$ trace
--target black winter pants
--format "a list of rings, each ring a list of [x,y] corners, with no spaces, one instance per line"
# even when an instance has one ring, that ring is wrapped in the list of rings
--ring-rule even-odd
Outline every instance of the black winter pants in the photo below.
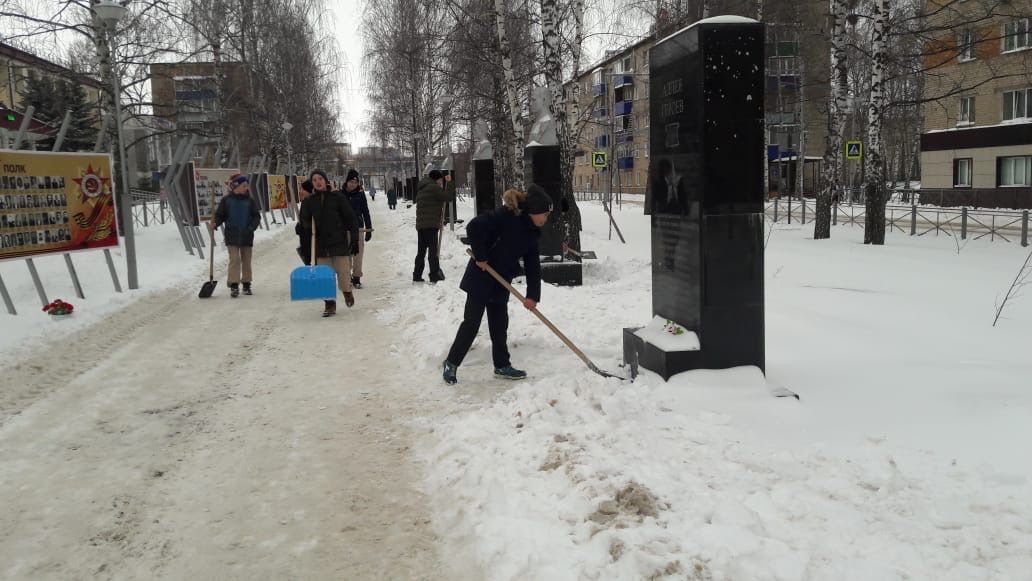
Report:
[[[483,317],[486,310],[488,321],[489,331],[492,343],[492,355],[494,367],[498,369],[510,366],[510,356],[507,346],[507,338],[508,316],[507,303],[480,303],[467,296],[464,314],[464,319],[459,328],[447,359],[452,364],[460,366],[468,352],[480,328]]]
[[[432,279],[436,280],[437,275],[440,271],[438,243],[439,228],[418,229],[418,250],[413,273],[414,278],[421,278],[423,273],[428,251],[429,253],[429,259],[430,275]]]

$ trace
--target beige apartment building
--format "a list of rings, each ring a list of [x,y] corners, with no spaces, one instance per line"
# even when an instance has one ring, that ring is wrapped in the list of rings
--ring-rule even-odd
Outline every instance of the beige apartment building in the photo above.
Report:
[[[967,205],[983,207],[1032,208],[1032,0],[1013,0],[1003,3],[993,3],[991,13],[984,2],[952,2],[945,0],[929,0],[929,12],[936,15],[930,23],[931,28],[947,30],[927,46],[924,117],[925,131],[921,139],[922,202],[954,206]]]
[[[103,85],[97,80],[7,44],[0,43],[0,106],[19,111],[25,110],[22,95],[30,75],[47,75],[77,82],[84,88],[88,102],[99,103]]]

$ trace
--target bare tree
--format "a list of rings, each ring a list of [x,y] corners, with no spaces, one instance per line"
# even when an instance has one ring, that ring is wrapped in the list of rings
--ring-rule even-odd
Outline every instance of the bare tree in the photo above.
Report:
[[[834,197],[840,194],[840,185],[843,163],[843,135],[845,128],[846,110],[848,106],[848,67],[846,55],[846,30],[847,4],[846,0],[830,0],[830,15],[832,20],[830,45],[831,95],[829,106],[828,136],[823,169],[823,184],[818,194],[814,235],[814,239],[826,239],[831,237],[831,215]]]
[[[873,5],[873,33],[872,54],[873,66],[870,99],[868,107],[868,139],[866,161],[867,174],[865,187],[866,205],[865,244],[883,245],[885,241],[885,208],[887,187],[885,178],[883,161],[882,126],[886,106],[885,75],[887,56],[887,33],[889,17],[889,0],[876,0]]]

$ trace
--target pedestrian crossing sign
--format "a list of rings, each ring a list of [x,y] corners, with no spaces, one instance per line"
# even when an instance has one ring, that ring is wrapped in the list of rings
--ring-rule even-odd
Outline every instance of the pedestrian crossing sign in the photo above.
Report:
[[[594,168],[604,168],[608,166],[607,159],[607,153],[603,151],[594,151],[592,157],[592,164]]]
[[[847,141],[845,156],[847,160],[860,160],[863,156],[863,146],[862,141]]]

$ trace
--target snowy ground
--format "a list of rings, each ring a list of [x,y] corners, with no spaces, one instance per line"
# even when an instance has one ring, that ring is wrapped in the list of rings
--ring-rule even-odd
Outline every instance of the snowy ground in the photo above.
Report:
[[[1003,292],[1025,255],[1021,247],[972,242],[958,255],[950,238],[892,236],[884,248],[863,247],[860,229],[838,228],[832,241],[815,243],[809,229],[781,227],[772,235],[767,262],[769,379],[799,392],[803,400],[772,399],[755,370],[686,374],[667,384],[651,374],[630,384],[591,375],[542,325],[514,305],[510,334],[515,365],[529,369],[532,379],[512,387],[490,380],[490,350],[485,336],[459,371],[458,412],[435,422],[437,438],[422,448],[430,469],[426,490],[436,499],[436,527],[447,539],[449,560],[477,563],[491,579],[1028,579],[1032,561],[1032,458],[1024,444],[1032,435],[1032,366],[1028,359],[1032,300],[1013,304],[1002,326],[991,328],[995,298]],[[598,251],[601,260],[587,266],[583,289],[545,289],[541,309],[600,365],[614,370],[620,361],[620,328],[643,325],[650,319],[648,221],[630,206],[617,217],[630,244],[610,243],[600,206],[585,202],[586,248]],[[464,263],[461,245],[450,239],[444,248],[448,285],[406,293],[383,320],[403,326],[414,347],[415,364],[434,376],[453,335],[464,297],[454,291]],[[398,276],[408,273],[407,247],[395,250]]]
[[[0,372],[0,577],[16,579],[108,578],[561,580],[602,579],[892,579],[1023,580],[1032,568],[1032,424],[1031,301],[1019,299],[998,328],[990,327],[995,303],[1025,256],[1023,248],[973,240],[959,252],[950,238],[891,236],[885,248],[863,247],[860,229],[836,228],[831,242],[809,241],[810,228],[778,226],[767,253],[768,378],[801,394],[801,401],[771,398],[762,377],[748,369],[682,375],[667,384],[649,374],[629,384],[594,376],[533,317],[511,303],[510,343],[515,364],[532,374],[518,385],[492,379],[486,328],[451,389],[439,381],[439,365],[456,331],[465,296],[456,288],[465,262],[464,247],[448,232],[442,253],[448,280],[434,287],[409,283],[415,239],[413,210],[386,211],[380,196],[373,205],[376,229],[358,306],[329,321],[318,318],[318,305],[288,303],[284,281],[297,262],[289,229],[275,231],[257,248],[258,295],[231,303],[222,283],[212,301],[195,298],[207,265],[183,252],[172,230],[149,229],[141,242],[143,292],[113,296],[101,254],[86,283],[86,303],[54,283],[51,295],[77,302],[75,321],[55,322],[40,314],[23,263],[0,264],[24,316],[0,316]],[[621,329],[651,319],[648,221],[632,203],[616,216],[629,242],[610,241],[600,205],[584,202],[585,248],[599,252],[580,289],[545,288],[541,309],[601,366],[620,373]],[[65,274],[59,258],[39,261],[45,277]]]

